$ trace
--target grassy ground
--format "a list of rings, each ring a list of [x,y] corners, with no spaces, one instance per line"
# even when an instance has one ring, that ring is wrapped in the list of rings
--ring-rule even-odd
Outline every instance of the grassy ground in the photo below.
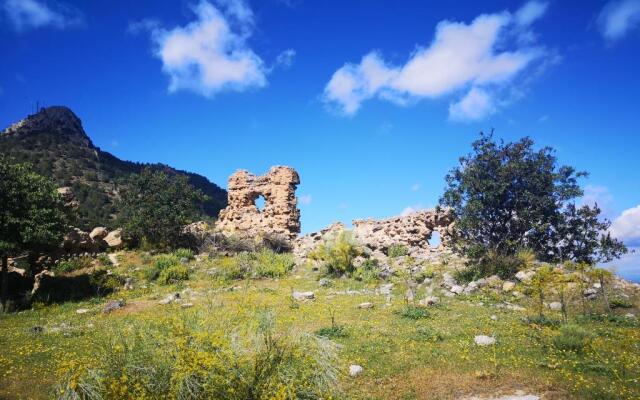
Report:
[[[205,262],[190,261],[193,268],[190,279],[176,285],[147,284],[139,279],[134,290],[117,292],[107,297],[78,302],[35,307],[31,310],[0,317],[0,399],[36,399],[57,397],[56,384],[68,378],[70,372],[96,365],[98,354],[120,351],[117,347],[109,348],[114,338],[129,336],[154,324],[170,326],[186,321],[197,324],[206,331],[250,331],[256,328],[256,315],[267,311],[273,316],[276,332],[313,332],[332,327],[332,313],[335,318],[332,340],[338,344],[339,398],[366,399],[454,399],[472,395],[508,394],[520,389],[547,399],[640,399],[640,329],[637,323],[621,318],[610,320],[581,319],[574,322],[585,335],[577,346],[562,344],[563,331],[557,326],[525,323],[522,318],[536,314],[526,300],[521,302],[527,311],[516,311],[501,307],[506,298],[490,293],[444,298],[438,306],[429,308],[426,318],[411,319],[404,316],[403,284],[396,282],[391,299],[372,292],[380,283],[367,284],[349,279],[334,279],[331,287],[318,287],[318,273],[302,268],[280,279],[248,279],[229,281],[214,278],[206,271],[212,266]],[[122,275],[132,275],[154,262],[154,258],[131,252],[119,254],[120,266],[111,269]],[[187,301],[194,304],[188,309],[176,303],[161,305],[157,302],[167,295],[188,288],[198,293]],[[100,312],[107,300],[125,298],[126,307],[108,314]],[[315,301],[297,302],[290,298],[293,290],[315,292]],[[475,335],[490,335],[497,339],[495,346],[479,347],[473,341]],[[351,377],[347,373],[351,364],[360,365],[365,369],[361,376]],[[363,302],[374,303],[371,309],[357,308]],[[638,300],[632,299],[636,308],[625,312],[637,312]],[[90,310],[84,314],[76,313],[81,307]],[[34,332],[32,327],[44,327],[43,332]],[[561,318],[549,311],[550,318]]]

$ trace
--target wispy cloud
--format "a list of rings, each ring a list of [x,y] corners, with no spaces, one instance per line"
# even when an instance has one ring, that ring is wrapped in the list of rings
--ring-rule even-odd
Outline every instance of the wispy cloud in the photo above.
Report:
[[[538,61],[542,62],[548,54],[544,47],[532,45],[535,38],[529,26],[545,14],[547,4],[539,1],[530,1],[514,14],[507,12],[480,15],[469,24],[444,20],[437,25],[433,42],[427,47],[418,47],[404,65],[394,66],[385,61],[379,52],[373,51],[363,57],[360,63],[347,63],[335,72],[326,86],[323,95],[324,101],[346,115],[354,115],[366,100],[376,98],[386,100],[401,105],[407,105],[424,98],[436,98],[462,91],[466,91],[462,98],[450,105],[450,118],[456,120],[473,120],[482,118],[494,112],[499,102],[493,97],[497,95],[497,89],[511,83],[515,77]],[[529,40],[521,40],[525,35]]]
[[[599,15],[598,20],[598,24],[603,37],[607,40],[612,42],[623,38],[627,33],[636,28],[640,27],[640,0],[623,0],[619,1],[611,1],[606,4]]]
[[[293,49],[287,49],[279,54],[276,59],[275,62],[275,67],[287,68],[291,66],[296,55],[296,51]]]
[[[422,185],[420,183],[416,183],[412,185],[410,189],[411,189],[412,192],[415,192],[421,189]]]
[[[606,186],[589,184],[585,186],[584,193],[580,203],[592,206],[597,205],[601,209],[603,216],[610,219],[613,215],[613,211],[614,197]]]
[[[130,31],[134,32],[142,30],[149,31],[154,45],[154,53],[162,62],[162,69],[170,77],[169,92],[187,90],[210,98],[222,91],[242,91],[253,88],[261,88],[267,85],[266,75],[269,71],[264,62],[249,46],[247,41],[252,34],[254,26],[253,12],[243,0],[220,0],[217,7],[206,0],[202,0],[191,8],[197,19],[185,26],[166,29],[154,20],[146,20],[130,25]]]
[[[4,11],[15,29],[19,31],[48,27],[59,29],[81,26],[84,22],[83,14],[76,8],[68,4],[51,1],[46,2],[37,0],[5,0],[2,6]]]

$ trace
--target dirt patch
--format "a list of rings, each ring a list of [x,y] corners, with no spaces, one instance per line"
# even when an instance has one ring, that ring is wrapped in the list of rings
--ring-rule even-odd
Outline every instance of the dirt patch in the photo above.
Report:
[[[446,399],[457,400],[474,398],[487,399],[510,395],[517,393],[536,394],[542,400],[559,400],[572,398],[566,393],[552,387],[550,383],[530,375],[524,376],[516,374],[504,374],[497,377],[480,377],[472,373],[459,373],[426,369],[417,369],[405,374],[385,379],[376,379],[361,386],[368,386],[370,391],[375,393],[375,398],[386,399]]]

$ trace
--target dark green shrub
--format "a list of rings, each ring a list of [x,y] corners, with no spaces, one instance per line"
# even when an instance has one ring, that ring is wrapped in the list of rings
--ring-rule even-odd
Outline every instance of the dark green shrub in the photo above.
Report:
[[[526,265],[523,259],[517,256],[506,256],[493,253],[489,253],[463,270],[456,271],[455,276],[456,280],[464,283],[494,275],[498,275],[501,279],[510,279],[521,269]]]
[[[421,307],[411,306],[412,305],[404,307],[401,311],[397,312],[401,317],[414,320],[424,319],[429,318],[430,314],[427,310]]]
[[[91,266],[92,262],[92,257],[80,257],[78,258],[73,258],[68,260],[62,261],[52,267],[52,270],[56,273],[66,273],[89,267]]]
[[[332,325],[334,326],[325,327],[321,328],[315,332],[316,336],[325,337],[329,339],[344,338],[349,336],[346,327],[341,325]]]
[[[573,324],[562,325],[558,334],[553,339],[553,346],[561,350],[573,351],[577,353],[581,353],[589,343],[593,336],[592,334],[581,327]]]
[[[402,245],[395,244],[390,246],[387,249],[387,255],[388,257],[395,258],[408,255],[409,252],[406,246]]]
[[[610,307],[614,309],[617,308],[633,308],[633,304],[629,301],[623,298],[614,298],[610,300]]]
[[[187,266],[181,265],[174,265],[165,269],[160,272],[158,278],[158,282],[165,285],[175,283],[189,279],[189,270]]]
[[[179,260],[184,258],[185,259],[190,260],[194,258],[192,250],[187,248],[182,248],[175,250],[172,254]]]
[[[352,276],[354,279],[365,282],[376,282],[380,279],[381,270],[376,259],[367,259],[357,268],[353,271]]]

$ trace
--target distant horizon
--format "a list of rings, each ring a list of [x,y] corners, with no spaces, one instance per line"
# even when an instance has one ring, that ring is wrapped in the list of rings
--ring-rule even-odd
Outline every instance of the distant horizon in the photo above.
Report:
[[[224,189],[232,172],[243,168],[260,175],[273,165],[288,165],[299,171],[302,181],[298,190],[303,233],[314,232],[336,221],[350,223],[353,219],[384,218],[436,205],[444,187],[444,176],[469,149],[478,132],[495,130],[495,137],[510,141],[529,135],[538,147],[553,146],[560,162],[591,173],[581,184],[585,191],[582,203],[598,204],[613,223],[612,232],[632,249],[640,250],[640,147],[636,93],[640,92],[640,0],[588,1],[577,7],[567,3],[536,0],[417,4],[397,4],[386,0],[365,6],[343,2],[207,0],[118,4],[72,0],[0,1],[0,46],[6,57],[0,68],[0,125],[4,128],[30,114],[36,105],[66,105],[78,115],[94,145],[124,160],[161,164],[202,175]],[[640,282],[640,254],[639,250],[617,262],[620,274]]]

